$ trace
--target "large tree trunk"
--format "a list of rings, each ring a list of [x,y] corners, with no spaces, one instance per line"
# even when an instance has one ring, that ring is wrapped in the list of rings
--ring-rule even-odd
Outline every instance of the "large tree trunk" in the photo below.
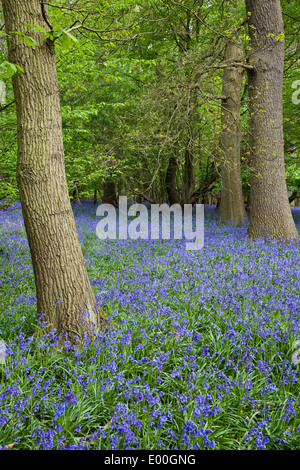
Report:
[[[250,220],[248,235],[252,238],[270,236],[287,240],[297,238],[298,234],[291,213],[288,198],[285,176],[282,107],[282,90],[284,59],[283,23],[280,0],[246,0],[246,7],[249,15],[250,57],[250,64],[254,66],[254,70],[249,72],[250,128],[251,164],[252,168],[250,206]]]
[[[222,95],[225,97],[222,101],[222,115],[221,120],[222,128],[220,141],[222,154],[221,185],[221,198],[220,213],[222,223],[232,222],[238,225],[246,218],[242,189],[240,163],[240,142],[241,138],[240,125],[241,92],[243,80],[243,69],[239,67],[229,67],[224,69],[223,78]],[[229,62],[241,62],[243,57],[243,50],[236,43],[232,42],[227,45],[226,52],[226,60]]]
[[[13,76],[13,85],[17,109],[18,147],[17,178],[23,214],[32,260],[36,286],[38,315],[44,314],[46,323],[53,325],[58,331],[69,330],[80,332],[84,326],[90,326],[97,321],[100,314],[95,308],[96,300],[89,281],[71,207],[65,175],[59,91],[56,69],[54,45],[50,39],[40,42],[41,33],[35,31],[29,32],[25,24],[35,24],[49,30],[39,0],[3,0],[3,6],[8,43],[9,61],[23,67],[24,73],[18,73]],[[32,36],[38,43],[33,46],[26,46],[24,42],[20,42],[16,31]],[[90,312],[90,319],[83,324],[80,319],[85,311]]]

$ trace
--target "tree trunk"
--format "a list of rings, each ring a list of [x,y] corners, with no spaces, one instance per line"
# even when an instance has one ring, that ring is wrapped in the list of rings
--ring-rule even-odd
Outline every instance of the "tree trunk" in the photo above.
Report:
[[[59,334],[62,330],[80,332],[86,326],[90,326],[99,320],[100,313],[95,308],[96,300],[89,281],[71,207],[65,174],[59,92],[56,69],[54,43],[49,39],[39,42],[42,34],[35,30],[30,32],[25,24],[34,24],[49,29],[45,20],[47,10],[42,15],[42,7],[38,0],[27,1],[19,0],[3,0],[3,6],[8,43],[9,61],[23,67],[24,73],[18,73],[13,76],[13,85],[17,109],[18,147],[17,178],[25,226],[31,254],[36,286],[38,315],[44,314],[46,322],[57,329]],[[34,38],[38,42],[33,46],[26,46],[24,42],[20,42],[16,32],[21,32]],[[90,312],[90,318],[82,324],[82,316],[85,311]]]
[[[195,191],[195,174],[194,151],[194,139],[192,135],[188,135],[185,151],[184,171],[183,192],[183,196],[184,198],[183,203],[186,204],[192,203],[192,197]]]
[[[93,201],[95,205],[96,203],[97,205],[97,189],[94,189]]]
[[[4,23],[4,19],[2,15],[1,14],[0,23],[1,28],[0,33],[0,61],[2,58],[2,54],[6,55],[7,53],[5,45],[5,37],[3,33],[2,35],[2,30]],[[4,82],[0,79],[0,113],[3,112],[3,108],[6,104],[6,93],[5,86]],[[1,161],[0,164],[0,189],[2,185],[2,179],[4,183],[5,177],[3,173],[3,168],[1,165]],[[0,192],[0,199],[4,198],[7,194]],[[4,133],[5,132],[5,128],[0,127],[0,134]],[[1,10],[1,2],[0,5],[0,13],[2,13]]]
[[[242,189],[240,162],[240,142],[241,138],[240,125],[241,92],[243,80],[243,69],[236,67],[229,67],[224,69],[223,76],[222,96],[226,97],[222,101],[222,112],[221,123],[222,127],[221,134],[222,167],[221,172],[221,197],[220,214],[222,223],[231,222],[237,225],[241,223],[246,217]],[[241,62],[243,58],[243,50],[236,43],[232,42],[227,45],[226,52],[226,60],[229,62]]]
[[[72,198],[72,202],[76,201],[77,203],[81,205],[79,195],[79,179],[72,181],[73,185]]]
[[[165,183],[168,197],[168,201],[170,205],[172,205],[176,203],[180,203],[180,199],[179,194],[177,190],[176,180],[177,164],[176,158],[175,156],[171,156],[168,163],[168,166],[165,179]]]
[[[282,87],[283,79],[284,57],[283,24],[280,0],[246,0],[246,7],[249,15],[250,57],[250,65],[254,65],[254,70],[248,72],[249,84],[250,115],[251,179],[250,212],[250,222],[248,232],[250,238],[269,236],[286,240],[298,238],[298,234],[292,216],[289,204],[285,176],[283,130]]]
[[[116,192],[116,185],[114,180],[109,176],[103,182],[103,193],[102,202],[105,203],[110,204],[116,207],[118,206]]]
[[[299,195],[299,191],[293,191],[289,198],[289,202],[290,204],[295,201],[298,197]]]

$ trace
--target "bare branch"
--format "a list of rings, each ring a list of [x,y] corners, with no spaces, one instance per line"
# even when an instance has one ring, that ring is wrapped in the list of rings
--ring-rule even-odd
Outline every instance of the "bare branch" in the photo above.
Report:
[[[15,101],[14,99],[13,101],[2,107],[0,103],[0,112],[4,111],[4,110],[16,102]]]
[[[50,31],[53,31],[53,27],[49,20],[48,11],[48,3],[46,2],[41,2],[41,9],[43,18],[46,24],[47,24],[50,29]]]
[[[248,70],[252,70],[253,71],[255,69],[254,66],[242,63],[235,62],[231,62],[233,63],[223,64],[214,65],[207,67],[210,69],[214,68],[218,69],[222,69],[230,67],[240,67]]]
[[[300,20],[299,19],[292,16],[283,12],[283,15],[288,17],[294,20],[295,21],[300,22]]]

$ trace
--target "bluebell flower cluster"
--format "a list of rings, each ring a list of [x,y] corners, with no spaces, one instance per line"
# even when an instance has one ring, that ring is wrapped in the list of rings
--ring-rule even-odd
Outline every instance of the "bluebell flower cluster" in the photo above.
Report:
[[[300,449],[300,416],[299,365],[293,361],[294,345],[300,334],[300,242],[286,244],[270,240],[247,240],[247,226],[221,225],[215,207],[205,207],[205,247],[198,251],[185,251],[185,240],[98,240],[96,234],[96,208],[91,202],[73,207],[80,243],[88,248],[85,252],[86,264],[97,301],[118,326],[100,332],[92,342],[86,333],[80,350],[67,341],[59,348],[55,330],[45,333],[45,319],[37,315],[34,279],[21,211],[17,203],[11,211],[0,212],[0,276],[1,290],[0,339],[6,342],[6,362],[0,365],[0,449],[13,444],[15,449],[100,449]],[[293,214],[298,230],[300,226],[300,209],[294,208]]]

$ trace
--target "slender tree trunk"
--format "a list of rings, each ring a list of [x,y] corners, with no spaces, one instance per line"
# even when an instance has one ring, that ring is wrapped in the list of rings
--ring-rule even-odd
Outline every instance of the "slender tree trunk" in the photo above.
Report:
[[[289,198],[289,202],[290,204],[294,202],[298,197],[299,195],[299,191],[293,191]]]
[[[2,53],[4,52],[6,56],[7,52],[7,51],[5,43],[5,37],[3,29],[4,23],[4,18],[2,15],[1,6],[1,2],[0,5],[0,15],[1,13],[0,24],[1,28],[0,33],[0,52]]]
[[[93,201],[95,205],[96,203],[97,205],[97,189],[94,189]]]
[[[175,156],[171,156],[168,163],[168,166],[165,179],[165,183],[168,197],[168,201],[170,205],[172,205],[176,203],[180,203],[180,199],[179,194],[177,190],[176,179],[177,167],[178,167],[177,163],[176,158]]]
[[[192,197],[195,190],[195,171],[194,152],[195,142],[193,129],[195,114],[195,110],[197,102],[197,93],[190,86],[187,113],[187,117],[185,141],[185,145],[184,164],[183,173],[182,204],[187,204],[192,203]],[[182,24],[184,24],[184,29],[178,37],[179,54],[183,56],[189,51],[191,47],[192,31],[191,12],[186,9],[186,15],[182,19]],[[197,26],[196,28],[196,35],[197,33]]]
[[[13,76],[13,85],[17,110],[18,146],[17,179],[25,225],[31,254],[36,286],[38,314],[44,314],[46,323],[53,325],[60,332],[64,330],[79,332],[86,326],[98,321],[99,311],[95,309],[96,300],[88,278],[83,255],[81,250],[69,197],[65,174],[58,80],[56,70],[54,44],[50,39],[40,42],[41,32],[29,31],[25,24],[34,24],[49,29],[39,0],[3,0],[3,6],[8,43],[9,61],[23,67],[24,73],[18,73]],[[37,43],[33,46],[26,46],[24,42],[20,42],[16,31],[33,36]],[[83,326],[81,318],[85,311],[90,312],[90,318]]]
[[[185,150],[184,173],[184,185],[183,189],[184,203],[188,204],[192,202],[192,196],[195,191],[195,174],[194,151],[194,139],[192,135],[189,135],[187,141]]]
[[[0,33],[0,61],[3,53],[6,56],[5,38],[4,34],[1,32],[3,31],[4,19],[2,15],[1,6],[1,2],[0,4],[0,11],[1,15],[0,20],[0,24],[1,28]],[[0,82],[0,113],[4,111],[1,108],[5,107],[6,101],[6,92],[4,83],[1,79]],[[3,173],[3,169],[0,161],[0,188],[1,186],[1,180],[5,180],[5,177]],[[1,127],[0,128],[0,134],[4,133],[5,129]],[[1,192],[0,194],[0,198],[4,198],[5,194]]]
[[[104,180],[103,185],[103,193],[102,202],[105,203],[110,204],[116,207],[118,206],[117,200],[116,189],[116,185],[114,180],[109,176]]]
[[[79,192],[79,179],[75,180],[73,180],[73,182],[74,188],[72,192],[72,202],[76,201],[78,204],[82,204],[80,203]]]
[[[221,137],[222,163],[221,178],[221,198],[220,213],[222,223],[232,222],[238,225],[246,218],[242,189],[240,162],[240,142],[241,138],[240,123],[241,92],[243,80],[243,69],[236,67],[229,67],[224,69],[223,78],[222,94],[225,98],[222,102],[222,115],[221,122],[222,126]],[[226,60],[229,62],[241,62],[243,55],[243,50],[234,42],[227,44],[226,53]]]
[[[284,61],[284,44],[283,35],[284,31],[280,0],[246,0],[246,6],[249,17],[250,55],[250,64],[254,66],[254,71],[249,71],[250,128],[251,164],[252,170],[250,204],[250,220],[248,235],[253,239],[259,237],[271,236],[283,240],[296,239],[298,235],[291,213],[286,186],[284,158],[282,92]]]

